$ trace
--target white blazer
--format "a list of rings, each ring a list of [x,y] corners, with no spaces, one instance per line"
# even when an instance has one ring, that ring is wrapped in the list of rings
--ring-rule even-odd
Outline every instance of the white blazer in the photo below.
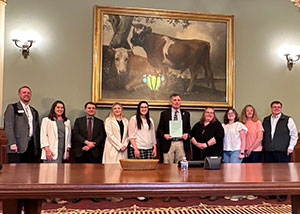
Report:
[[[57,159],[58,151],[58,131],[57,127],[56,122],[51,120],[47,117],[44,117],[41,124],[41,129],[40,140],[42,151],[41,159],[46,161],[46,153],[44,147],[49,146],[49,149],[54,153],[54,157],[53,158],[55,161]],[[68,120],[64,122],[65,126],[65,146],[64,159],[66,159],[66,157],[67,149],[71,148],[71,127],[70,120]]]
[[[123,152],[119,151],[123,146],[127,147],[128,145],[128,120],[125,118],[121,119],[124,125],[124,129],[122,141],[121,143],[120,127],[116,119],[115,118],[107,117],[104,123],[105,125],[106,136],[107,135],[104,147],[103,158],[102,164],[103,163],[119,163],[119,159],[127,159],[127,149]]]

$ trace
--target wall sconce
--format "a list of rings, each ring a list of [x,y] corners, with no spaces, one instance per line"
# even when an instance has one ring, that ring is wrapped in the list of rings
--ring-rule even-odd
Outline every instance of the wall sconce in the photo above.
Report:
[[[16,39],[12,39],[12,40],[19,49],[20,47],[21,52],[22,50],[22,55],[23,55],[25,59],[29,56],[29,50],[32,45],[34,41],[35,40],[29,40],[25,41],[22,45],[21,43],[22,43],[20,40]]]
[[[292,70],[293,66],[297,60],[298,61],[300,59],[300,55],[295,55],[296,58],[295,59],[290,55],[292,54],[285,54],[285,55],[287,62],[287,66],[289,70]]]

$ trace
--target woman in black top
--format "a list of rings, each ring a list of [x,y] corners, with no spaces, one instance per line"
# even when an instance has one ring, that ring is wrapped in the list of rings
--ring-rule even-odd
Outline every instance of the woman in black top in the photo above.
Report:
[[[190,134],[191,137],[192,147],[193,160],[203,160],[209,156],[223,156],[223,144],[224,130],[221,124],[216,117],[214,109],[208,107],[205,109],[199,122],[196,123],[193,127]],[[200,198],[204,199],[208,197],[210,201],[214,201],[218,199],[218,196],[202,196]]]
[[[193,155],[193,160],[204,160],[208,156],[223,156],[223,144],[224,130],[221,124],[216,117],[214,109],[208,107],[205,109],[199,122],[196,123],[193,127],[190,134],[191,138]]]

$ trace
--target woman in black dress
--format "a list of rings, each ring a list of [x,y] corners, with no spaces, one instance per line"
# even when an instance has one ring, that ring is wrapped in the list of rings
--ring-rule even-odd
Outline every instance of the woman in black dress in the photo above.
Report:
[[[199,122],[196,123],[193,127],[190,134],[191,137],[192,147],[193,160],[203,160],[209,156],[223,156],[223,144],[224,130],[221,124],[216,117],[214,109],[208,107],[205,109]],[[218,196],[210,196],[209,199],[210,201],[214,201],[218,199]],[[199,198],[206,198],[209,196],[203,196]]]
[[[200,121],[195,124],[192,129],[190,134],[191,138],[193,155],[193,160],[203,160],[209,156],[223,156],[223,144],[224,130],[221,124],[216,117],[214,109],[210,108],[206,108],[202,115]]]

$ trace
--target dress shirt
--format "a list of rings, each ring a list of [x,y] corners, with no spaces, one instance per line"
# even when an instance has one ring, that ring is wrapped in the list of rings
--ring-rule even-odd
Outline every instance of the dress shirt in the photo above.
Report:
[[[288,125],[289,132],[290,130],[289,136],[290,134],[290,140],[288,149],[293,150],[295,146],[297,143],[298,137],[298,133],[294,120],[290,117],[289,116],[287,127]],[[276,126],[278,121],[281,116],[281,113],[275,116],[272,115],[271,118],[271,134],[272,140],[276,129]]]
[[[25,113],[28,119],[29,131],[29,137],[32,137],[33,135],[33,116],[29,105],[25,105],[24,103],[20,101],[20,102],[22,106],[25,111]]]

